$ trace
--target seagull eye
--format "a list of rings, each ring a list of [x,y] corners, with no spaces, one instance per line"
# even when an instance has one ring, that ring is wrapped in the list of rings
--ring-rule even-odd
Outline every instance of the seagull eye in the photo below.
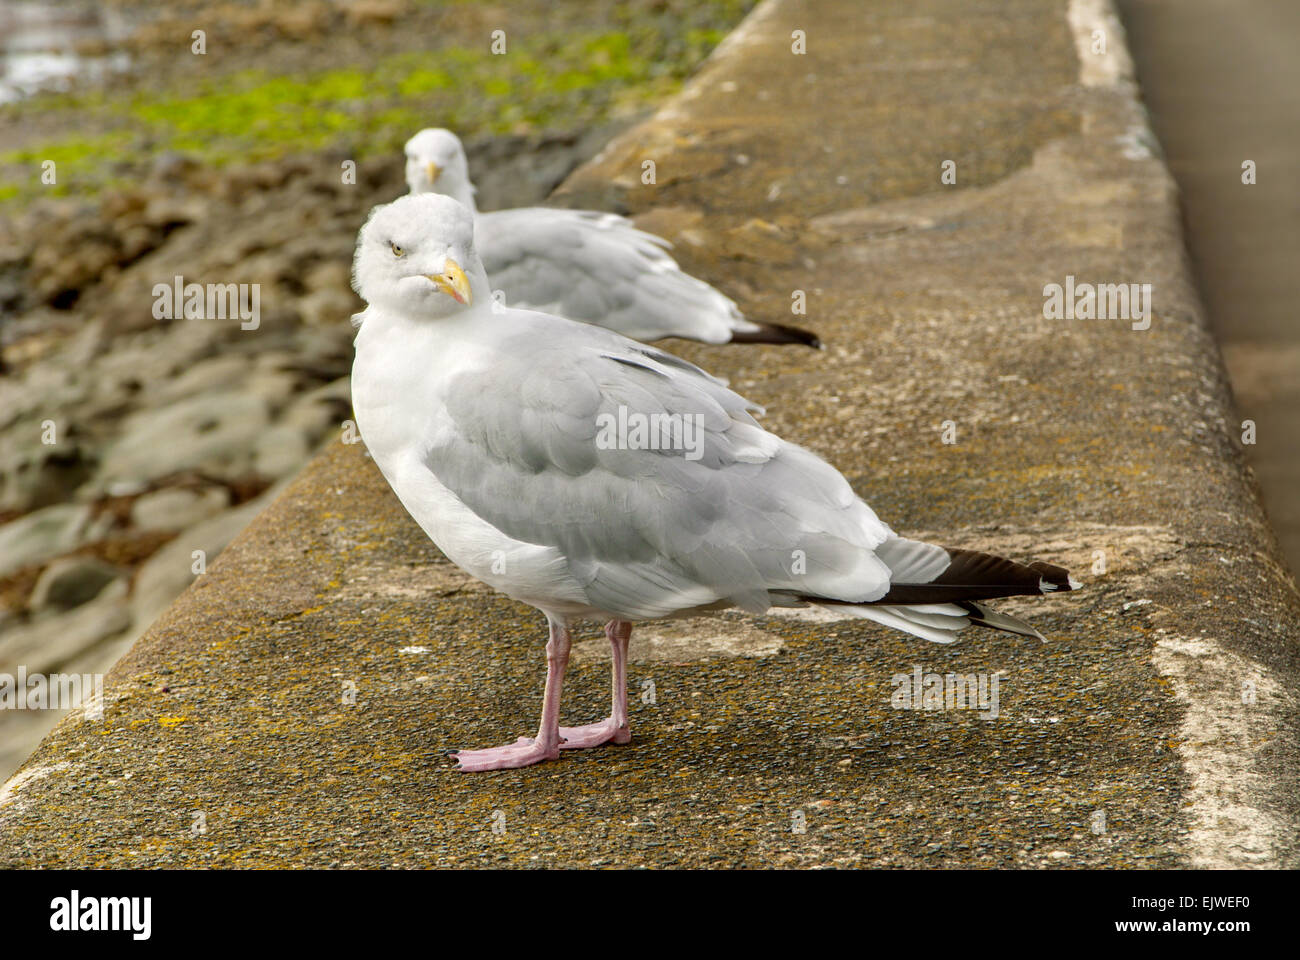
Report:
[[[390,247],[392,252],[395,257],[400,257],[404,255],[404,249],[398,244],[390,242]]]

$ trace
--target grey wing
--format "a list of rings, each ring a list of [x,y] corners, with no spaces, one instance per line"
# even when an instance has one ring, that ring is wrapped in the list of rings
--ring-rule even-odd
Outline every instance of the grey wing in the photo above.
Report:
[[[668,241],[637,229],[628,219],[613,214],[535,207],[478,214],[476,221],[476,245],[494,288],[502,291],[508,304],[601,325],[635,339],[652,340],[673,335],[713,343],[727,343],[735,331],[754,332],[761,328],[743,317],[734,302],[709,285],[683,272],[665,250]]]
[[[714,378],[672,356],[613,335],[594,336],[584,327],[546,316],[510,331],[509,346],[481,372],[461,374],[447,394],[452,428],[428,455],[429,468],[474,512],[513,539],[558,548],[595,607],[634,618],[655,617],[722,599],[756,612],[797,595],[825,596],[852,602],[876,599],[888,589],[889,571],[874,555],[873,548],[892,535],[837,471],[812,454],[763,430],[750,415],[751,405]],[[653,416],[682,418],[677,442],[649,446],[621,426],[649,422]]]

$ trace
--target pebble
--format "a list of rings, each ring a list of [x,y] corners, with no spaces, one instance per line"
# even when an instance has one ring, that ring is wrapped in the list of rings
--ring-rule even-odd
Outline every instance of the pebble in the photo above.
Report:
[[[117,568],[100,560],[90,557],[72,556],[53,561],[42,573],[35,584],[29,600],[29,608],[34,612],[50,609],[70,609],[92,600],[110,583],[122,576]]]

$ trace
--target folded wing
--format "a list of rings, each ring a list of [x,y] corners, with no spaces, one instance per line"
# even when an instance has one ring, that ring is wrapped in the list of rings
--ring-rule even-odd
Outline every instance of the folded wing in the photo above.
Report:
[[[602,331],[517,310],[495,318],[504,325],[501,346],[488,367],[459,374],[450,384],[447,403],[451,427],[427,453],[427,465],[473,512],[516,540],[558,548],[595,606],[631,617],[652,617],[723,600],[758,613],[799,593],[866,603],[888,589],[888,569],[872,551],[892,534],[832,466],[763,430],[751,416],[752,405],[692,364]]]
[[[624,217],[600,212],[533,207],[478,214],[476,221],[476,244],[494,288],[502,291],[508,304],[599,325],[641,341],[677,336],[716,344],[730,341],[819,344],[815,334],[782,325],[761,324],[746,320],[733,301],[709,285],[684,272],[666,251],[668,241],[640,230]]]

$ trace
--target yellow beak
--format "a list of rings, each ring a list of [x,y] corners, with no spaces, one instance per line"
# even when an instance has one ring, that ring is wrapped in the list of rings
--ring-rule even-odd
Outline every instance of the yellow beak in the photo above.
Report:
[[[457,302],[468,305],[472,303],[472,295],[469,280],[459,265],[449,257],[445,263],[444,272],[440,275],[424,275],[438,287],[439,291],[453,297]]]
[[[428,163],[426,166],[426,172],[428,180],[431,184],[436,182],[441,173],[441,169],[436,163]]]

